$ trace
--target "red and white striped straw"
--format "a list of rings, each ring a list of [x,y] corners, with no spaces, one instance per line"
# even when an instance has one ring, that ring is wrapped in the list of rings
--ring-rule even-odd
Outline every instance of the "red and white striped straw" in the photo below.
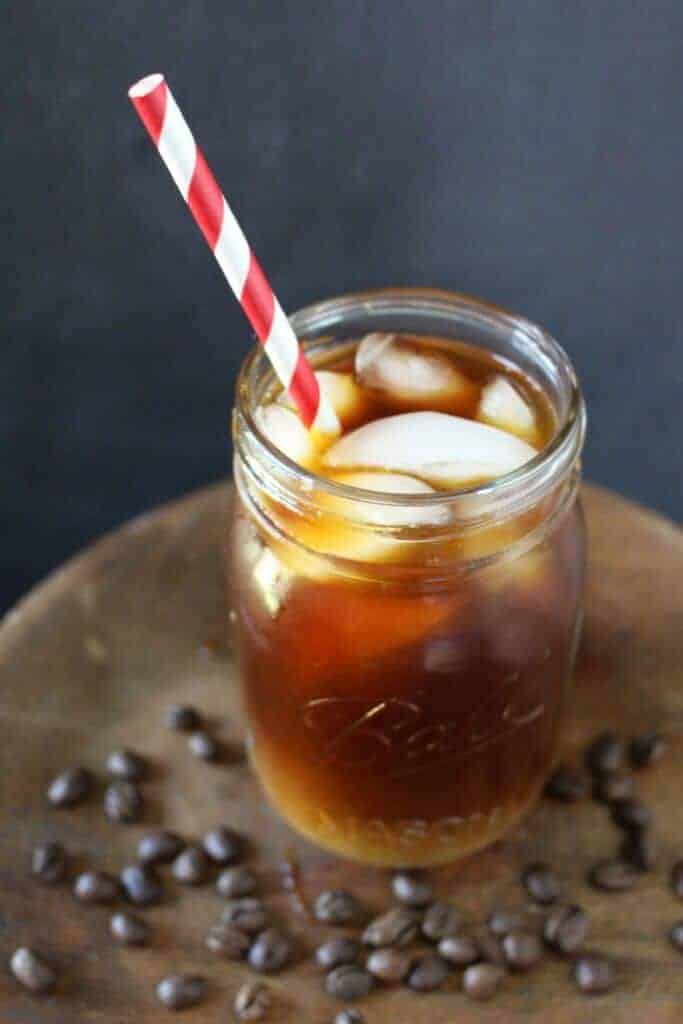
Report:
[[[305,425],[331,434],[339,431],[337,417],[318,382],[285,315],[172,95],[162,74],[153,74],[142,79],[130,88],[128,95],[194,217],[236,297],[253,327],[282,385],[289,393]]]

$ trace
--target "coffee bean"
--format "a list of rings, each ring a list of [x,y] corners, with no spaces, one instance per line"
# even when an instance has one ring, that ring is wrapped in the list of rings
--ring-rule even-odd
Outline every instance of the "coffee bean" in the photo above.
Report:
[[[119,883],[117,879],[111,875],[101,871],[85,871],[76,878],[74,886],[74,895],[80,902],[96,904],[107,904],[116,901],[121,895]]]
[[[234,1010],[237,1017],[242,1020],[260,1020],[264,1018],[271,1006],[272,1001],[270,993],[264,984],[257,982],[246,982],[237,991],[234,1002]]]
[[[599,994],[607,992],[613,984],[614,971],[611,962],[604,956],[600,954],[585,954],[576,959],[570,971],[570,977],[581,991],[586,994]]]
[[[600,802],[608,804],[632,797],[634,786],[632,777],[618,773],[595,777],[593,791],[593,798]]]
[[[433,899],[433,894],[431,886],[422,876],[406,872],[401,872],[394,875],[392,882],[392,887],[394,895],[400,902],[408,906],[419,908],[427,906]]]
[[[148,865],[132,864],[123,868],[120,874],[120,881],[126,896],[129,901],[138,905],[153,905],[161,902],[163,895],[163,890],[160,882],[153,868]]]
[[[248,934],[254,934],[263,930],[267,924],[267,915],[262,901],[254,898],[242,898],[227,902],[221,916],[221,920],[226,923],[231,924]]]
[[[616,892],[633,888],[638,879],[638,873],[632,864],[617,859],[601,861],[594,866],[589,873],[588,880],[596,888],[606,891]]]
[[[501,967],[488,963],[469,965],[464,972],[462,980],[462,987],[465,994],[470,998],[483,1001],[493,997],[502,983],[505,976],[505,970]]]
[[[546,864],[540,862],[527,865],[522,875],[522,883],[531,899],[540,904],[545,905],[555,902],[560,894],[560,886],[558,878],[552,869]]]
[[[121,780],[110,784],[105,791],[104,798],[104,808],[106,816],[113,821],[123,823],[132,823],[140,820],[143,812],[143,802],[141,794],[137,786],[132,782]]]
[[[39,955],[29,948],[20,946],[13,954],[10,961],[10,968],[17,981],[26,989],[36,994],[44,994],[53,990],[57,981],[56,972]]]
[[[335,1017],[333,1024],[365,1024],[365,1019],[361,1013],[351,1008],[346,1008],[338,1013]]]
[[[345,1001],[352,1001],[367,996],[373,986],[373,977],[369,972],[354,964],[345,964],[334,968],[327,976],[325,982],[325,990],[329,996]]]
[[[197,730],[200,726],[201,722],[201,718],[197,709],[191,706],[185,705],[173,705],[166,711],[166,723],[169,728],[177,731],[188,732]]]
[[[93,777],[88,770],[80,766],[77,766],[66,770],[55,777],[50,784],[47,791],[47,799],[54,807],[64,807],[73,806],[85,800],[89,795],[93,787]]]
[[[575,953],[583,944],[589,929],[589,921],[587,915],[579,906],[573,905],[556,907],[545,920],[543,933],[546,943],[557,952],[564,954]]]
[[[658,855],[658,844],[650,829],[641,829],[632,831],[625,837],[620,849],[620,858],[628,862],[641,871],[649,871],[655,866]]]
[[[148,769],[147,763],[140,755],[126,748],[122,748],[111,752],[106,760],[106,771],[112,776],[130,781],[140,781],[147,775]]]
[[[648,807],[641,800],[634,798],[616,800],[611,807],[611,815],[613,820],[620,828],[628,830],[647,828],[651,824],[652,816]]]
[[[669,937],[672,944],[679,952],[683,953],[683,919],[673,925],[669,933]]]
[[[148,944],[150,933],[150,928],[144,920],[128,912],[121,912],[113,915],[110,921],[110,931],[113,938],[119,943],[126,946],[142,946]]]
[[[421,929],[425,938],[436,942],[447,936],[455,934],[461,928],[461,914],[452,906],[442,902],[434,902],[427,909],[422,920]]]
[[[320,893],[314,904],[314,916],[318,921],[328,924],[337,925],[356,923],[362,915],[362,910],[354,895],[346,890],[331,890]]]
[[[404,979],[410,970],[414,959],[407,953],[391,948],[381,948],[370,953],[366,961],[366,969],[376,978],[387,983],[399,982]]]
[[[251,895],[257,887],[257,881],[251,870],[245,866],[238,866],[225,869],[220,874],[216,883],[217,892],[226,899]]]
[[[221,921],[214,925],[209,931],[206,938],[206,946],[213,953],[226,959],[237,960],[245,957],[252,942],[247,934],[231,924]]]
[[[199,885],[206,881],[209,870],[209,863],[204,850],[200,847],[192,845],[185,848],[173,861],[171,870],[173,876],[179,883],[189,885]]]
[[[487,920],[487,925],[491,933],[496,937],[501,938],[513,931],[522,930],[526,929],[528,925],[527,918],[522,912],[500,908],[492,911]]]
[[[164,830],[156,830],[143,836],[138,843],[137,852],[138,859],[144,864],[156,864],[170,862],[181,852],[185,845],[184,840],[176,833]]]
[[[188,747],[191,753],[199,759],[211,762],[218,760],[220,747],[216,740],[209,734],[201,729],[191,734],[188,741]]]
[[[679,900],[683,900],[683,859],[674,864],[671,874],[671,886],[675,895]]]
[[[315,952],[315,959],[318,966],[325,970],[329,970],[344,964],[355,963],[360,959],[360,946],[358,942],[350,937],[341,936],[332,938],[319,946]]]
[[[508,932],[502,940],[502,947],[508,966],[515,971],[527,971],[539,963],[543,955],[543,950],[540,940],[536,934],[527,930],[519,930]]]
[[[565,764],[561,764],[555,770],[546,784],[544,792],[545,796],[562,802],[573,802],[582,798],[586,795],[588,789],[586,780],[579,772]]]
[[[593,775],[600,775],[618,772],[621,769],[624,757],[624,745],[621,739],[613,733],[605,732],[597,737],[589,746],[586,753],[586,766]]]
[[[442,986],[449,973],[449,968],[446,962],[434,954],[428,954],[418,959],[410,971],[407,980],[408,986],[415,991],[424,993],[434,991]]]
[[[662,736],[655,732],[648,732],[632,738],[629,747],[629,756],[634,767],[640,769],[646,767],[659,760],[665,752],[666,744]]]
[[[206,982],[201,976],[182,974],[169,974],[159,982],[156,990],[158,999],[167,1008],[173,1010],[180,1010],[189,1008],[197,1005],[203,1001],[206,995]]]
[[[282,969],[292,957],[292,946],[288,937],[273,927],[260,933],[252,944],[248,954],[248,962],[253,969],[262,973],[273,973]]]
[[[48,841],[37,844],[32,853],[31,869],[34,876],[42,882],[49,884],[54,884],[62,880],[66,874],[67,862],[64,848],[59,842]]]
[[[243,844],[242,837],[235,831],[227,827],[221,826],[211,830],[204,836],[202,843],[204,851],[211,860],[221,865],[227,865],[235,863],[241,856]]]
[[[372,921],[366,928],[362,935],[362,942],[373,947],[398,946],[406,946],[415,940],[418,934],[420,923],[420,916],[414,910],[404,907],[397,907],[389,910]]]
[[[438,944],[438,954],[446,961],[456,966],[468,966],[480,959],[481,955],[478,943],[471,935],[464,931],[454,935],[444,937]]]
[[[504,967],[506,964],[506,958],[502,948],[500,939],[492,934],[487,927],[479,927],[474,930],[474,935],[480,954],[481,959],[497,966]]]

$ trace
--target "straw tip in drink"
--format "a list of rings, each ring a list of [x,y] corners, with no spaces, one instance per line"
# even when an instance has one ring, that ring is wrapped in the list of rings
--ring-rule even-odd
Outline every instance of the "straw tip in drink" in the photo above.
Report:
[[[156,89],[164,80],[163,74],[155,73],[146,76],[135,83],[129,88],[128,93],[129,98],[134,99],[143,97],[148,95]]]

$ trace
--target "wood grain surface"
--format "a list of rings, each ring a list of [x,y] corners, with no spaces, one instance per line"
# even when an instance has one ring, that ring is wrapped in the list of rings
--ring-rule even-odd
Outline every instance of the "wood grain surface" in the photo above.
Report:
[[[296,936],[297,954],[293,967],[269,981],[277,1003],[268,1020],[317,1024],[331,1021],[338,1008],[323,992],[321,979],[307,954],[327,931],[310,923],[281,883],[280,862],[291,857],[300,862],[302,894],[310,901],[321,889],[343,885],[354,890],[372,912],[389,904],[388,873],[339,862],[296,837],[267,807],[245,762],[240,758],[241,730],[233,662],[222,641],[225,610],[220,550],[227,519],[229,488],[222,484],[138,519],[92,547],[46,581],[6,617],[0,631],[0,1017],[3,1024],[152,1024],[169,1016],[153,995],[157,980],[170,970],[201,972],[210,980],[208,1002],[181,1018],[206,1024],[233,1021],[232,1000],[239,983],[251,975],[245,965],[215,961],[203,948],[205,930],[219,916],[221,901],[210,885],[191,891],[167,884],[167,902],[144,913],[155,928],[152,946],[143,950],[115,949],[108,936],[109,909],[76,904],[68,884],[45,888],[29,877],[31,845],[44,838],[61,838],[77,864],[116,870],[132,857],[138,836],[151,824],[164,824],[192,837],[223,821],[246,831],[253,839],[249,855],[273,914]],[[493,1003],[470,1003],[460,993],[457,971],[438,994],[419,996],[402,989],[377,990],[361,1006],[368,1024],[589,1024],[663,1024],[683,1020],[683,958],[668,945],[666,932],[683,913],[667,886],[670,866],[683,852],[683,535],[674,525],[601,489],[584,489],[591,543],[585,634],[562,745],[572,758],[598,729],[609,727],[630,734],[651,727],[661,728],[670,740],[666,760],[638,778],[639,791],[652,806],[661,846],[660,865],[630,892],[612,896],[595,892],[584,882],[587,866],[614,851],[619,840],[602,807],[588,800],[569,809],[543,801],[505,842],[465,862],[434,873],[435,890],[477,921],[495,904],[522,905],[519,870],[529,859],[544,858],[557,865],[568,897],[584,905],[593,920],[589,947],[609,951],[617,960],[617,981],[611,994],[587,1000],[568,983],[568,963],[549,956],[532,974],[511,978]],[[102,776],[106,752],[123,743],[148,755],[155,769],[145,787],[148,809],[145,825],[114,826],[102,815],[100,793],[80,809],[52,810],[45,803],[45,785],[64,765],[83,761]],[[183,737],[164,728],[164,710],[173,701],[193,702],[207,711],[229,754],[214,767],[192,758]],[[22,993],[6,966],[13,949],[29,943],[56,963],[61,979],[55,995],[39,998]]]

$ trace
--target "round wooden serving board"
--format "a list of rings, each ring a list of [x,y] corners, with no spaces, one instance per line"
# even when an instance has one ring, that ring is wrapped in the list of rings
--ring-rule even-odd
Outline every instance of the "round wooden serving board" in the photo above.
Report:
[[[350,887],[373,911],[389,904],[388,873],[339,862],[295,836],[267,807],[245,762],[239,758],[240,730],[233,661],[224,643],[225,608],[221,553],[230,493],[222,484],[143,517],[95,545],[50,578],[7,616],[0,630],[0,1014],[1,1024],[156,1024],[169,1016],[153,994],[158,979],[172,969],[202,973],[209,979],[209,1000],[182,1018],[206,1024],[233,1021],[232,1002],[237,985],[251,975],[246,965],[216,961],[203,947],[206,930],[220,914],[221,900],[211,886],[182,891],[169,882],[167,903],[145,913],[155,929],[152,946],[138,951],[114,948],[108,934],[109,909],[77,904],[67,884],[47,888],[30,879],[28,865],[32,844],[44,838],[61,838],[79,863],[115,871],[131,857],[144,826],[111,825],[102,815],[100,794],[77,810],[53,810],[45,802],[46,783],[64,766],[81,761],[100,772],[107,752],[122,743],[149,755],[155,772],[146,786],[149,824],[163,824],[193,837],[221,821],[242,829],[254,839],[250,859],[261,878],[267,902],[297,939],[295,965],[269,981],[278,1003],[268,1021],[320,1024],[331,1021],[339,1007],[323,993],[322,979],[308,954],[326,931],[310,924],[282,884],[278,865],[287,857],[300,861],[302,891],[308,900],[325,887]],[[463,863],[434,873],[435,888],[476,921],[494,904],[521,905],[520,868],[531,859],[544,858],[557,866],[570,899],[586,907],[592,919],[591,947],[608,951],[617,959],[617,982],[611,994],[587,1000],[568,983],[568,964],[549,955],[533,973],[510,978],[494,1002],[476,1005],[461,996],[457,971],[439,993],[419,996],[400,988],[377,990],[361,1006],[368,1024],[565,1024],[571,1022],[658,1024],[683,1020],[683,958],[667,943],[666,931],[683,913],[667,885],[671,864],[683,851],[683,534],[668,522],[605,491],[585,487],[591,551],[584,640],[564,740],[567,757],[575,757],[598,729],[609,727],[628,734],[656,726],[670,738],[665,760],[638,779],[640,793],[652,805],[661,846],[660,865],[631,892],[604,896],[585,884],[586,867],[616,849],[618,838],[603,807],[589,800],[567,809],[544,800],[505,842]],[[230,754],[215,767],[196,760],[187,752],[185,738],[164,728],[164,709],[174,701],[195,703],[209,713]],[[61,980],[55,995],[39,998],[22,993],[6,967],[13,949],[25,943],[35,947],[58,964]]]

